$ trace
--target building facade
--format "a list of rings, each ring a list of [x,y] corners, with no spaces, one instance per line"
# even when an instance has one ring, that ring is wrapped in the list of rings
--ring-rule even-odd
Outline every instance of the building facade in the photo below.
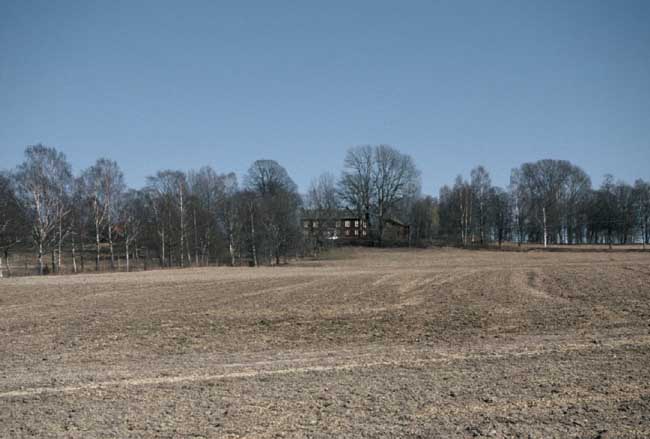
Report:
[[[358,217],[348,216],[340,217],[328,219],[322,218],[310,218],[306,217],[302,219],[303,233],[306,237],[334,241],[361,241],[369,239],[369,235],[368,224],[366,220]]]

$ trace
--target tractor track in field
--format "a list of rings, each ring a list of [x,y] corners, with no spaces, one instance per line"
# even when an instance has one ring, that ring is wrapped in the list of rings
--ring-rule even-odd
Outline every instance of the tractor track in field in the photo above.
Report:
[[[489,350],[483,349],[477,352],[460,353],[417,347],[400,347],[392,349],[373,350],[351,354],[349,350],[322,354],[313,352],[309,355],[273,360],[215,364],[212,369],[224,372],[120,379],[74,385],[26,388],[0,392],[0,399],[39,395],[45,393],[51,394],[81,392],[118,387],[151,386],[182,384],[222,380],[254,378],[264,376],[329,372],[382,367],[425,367],[431,364],[483,360],[498,361],[516,357],[531,357],[551,354],[561,354],[571,352],[602,350],[620,347],[650,347],[650,334],[638,336],[600,340],[597,345],[592,341],[576,343],[564,342],[551,347],[545,345],[505,346],[491,346]],[[229,369],[236,369],[235,371],[225,372]]]

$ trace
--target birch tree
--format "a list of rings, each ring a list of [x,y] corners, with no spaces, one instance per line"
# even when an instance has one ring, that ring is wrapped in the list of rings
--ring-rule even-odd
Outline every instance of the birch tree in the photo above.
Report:
[[[109,244],[111,270],[115,269],[115,260],[113,236],[114,232],[114,221],[116,217],[116,205],[125,187],[123,174],[115,161],[100,157],[95,164],[87,169],[83,174],[84,183],[92,209],[95,235],[96,253],[96,270],[99,271],[101,248],[101,237],[104,230]]]
[[[236,253],[240,246],[243,224],[240,213],[242,206],[242,199],[239,195],[239,188],[237,178],[234,173],[229,173],[223,177],[223,189],[217,202],[217,216],[228,244],[228,249],[231,266],[235,266]]]
[[[298,214],[300,203],[300,198],[297,192],[297,187],[284,168],[273,160],[258,160],[253,163],[245,177],[247,190],[256,196],[248,198],[252,208],[257,210],[260,223],[255,224],[255,215],[251,215],[251,230],[258,225],[262,226],[262,234],[269,259],[274,259],[276,264],[279,264],[281,256],[286,256],[288,250],[299,235]],[[250,236],[254,241],[258,239],[253,231]],[[259,246],[255,243],[255,254]]]
[[[492,187],[489,172],[482,166],[478,166],[471,171],[470,182],[473,199],[475,220],[474,222],[477,229],[478,239],[480,244],[484,244],[486,240],[487,225],[489,213],[490,191]]]
[[[121,228],[121,233],[125,247],[126,272],[130,271],[130,262],[133,246],[137,241],[144,230],[146,218],[146,202],[145,195],[142,191],[134,190],[130,190],[122,196],[120,204],[119,217]]]
[[[0,173],[0,278],[3,277],[3,261],[8,276],[12,275],[9,263],[9,250],[25,240],[25,236],[29,231],[24,209],[16,194],[15,189],[9,174]]]
[[[636,210],[637,214],[637,219],[641,232],[641,240],[645,250],[646,245],[650,243],[650,183],[646,182],[641,179],[637,179],[634,186]]]
[[[44,274],[45,269],[44,254],[54,237],[61,222],[64,211],[61,207],[64,203],[63,196],[65,192],[64,188],[72,177],[71,168],[64,154],[51,147],[46,147],[41,144],[25,148],[25,161],[19,165],[15,177],[19,193],[23,203],[27,209],[32,225],[32,236],[38,252],[38,266],[39,274]]]
[[[165,260],[165,249],[166,237],[172,238],[172,231],[176,233],[175,239],[178,244],[177,251],[179,265],[183,268],[185,257],[188,252],[186,245],[186,213],[187,184],[186,175],[181,171],[166,170],[157,172],[154,176],[147,177],[147,190],[150,195],[153,207],[156,211],[156,216],[159,223],[159,232],[162,242],[162,259]],[[168,257],[170,264],[172,260]]]

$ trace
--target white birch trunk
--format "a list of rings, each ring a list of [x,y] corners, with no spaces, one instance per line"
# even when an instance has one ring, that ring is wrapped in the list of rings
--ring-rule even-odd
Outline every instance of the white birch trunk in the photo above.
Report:
[[[63,238],[62,233],[62,217],[63,216],[59,215],[59,229],[58,250],[58,260],[57,271],[61,271],[62,261],[62,242]]]
[[[252,210],[251,211],[250,217],[251,223],[251,237],[252,247],[253,263],[256,268],[258,266],[257,255],[256,247],[255,242],[255,235],[254,220],[254,216]]]
[[[180,266],[183,267],[184,255],[183,257],[184,247],[184,216],[183,195],[183,191],[181,186],[179,193],[180,193],[180,251]]]
[[[235,256],[233,242],[233,236],[231,231],[229,234],[229,252],[231,260],[231,266],[235,266]]]
[[[43,253],[43,248],[42,241],[39,241],[39,250],[38,254],[39,270],[39,274],[42,275],[44,274],[44,270]]]
[[[76,273],[77,273],[76,254],[76,250],[74,238],[72,238],[72,256],[73,272]]]
[[[115,270],[114,250],[112,236],[112,225],[109,217],[108,224],[108,236],[110,252],[111,262],[111,270]]]
[[[546,210],[544,206],[542,210],[543,214],[543,236],[544,246],[546,249],[547,245],[547,240],[548,236],[547,225]]]

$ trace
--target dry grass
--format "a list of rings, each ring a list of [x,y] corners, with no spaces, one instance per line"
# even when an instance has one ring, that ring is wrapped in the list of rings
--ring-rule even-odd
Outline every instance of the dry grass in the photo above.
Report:
[[[648,437],[650,426],[650,252],[500,252],[496,251],[347,249],[334,257],[275,268],[209,268],[131,273],[2,279],[0,288],[0,437],[276,437],[458,436],[585,437]]]

